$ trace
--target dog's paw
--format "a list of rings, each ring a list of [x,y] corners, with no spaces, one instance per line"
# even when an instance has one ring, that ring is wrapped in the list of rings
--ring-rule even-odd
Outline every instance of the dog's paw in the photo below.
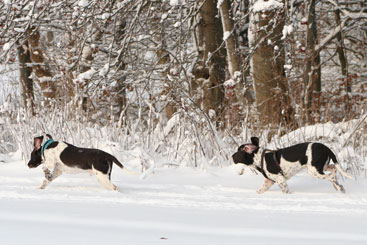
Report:
[[[45,179],[42,184],[37,188],[40,189],[45,189],[49,183],[50,182],[46,179]]]

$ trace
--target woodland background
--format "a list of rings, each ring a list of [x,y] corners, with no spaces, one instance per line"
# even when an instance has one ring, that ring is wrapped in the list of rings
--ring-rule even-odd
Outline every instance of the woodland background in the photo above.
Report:
[[[157,154],[165,154],[169,160],[189,159],[187,165],[198,166],[206,162],[213,165],[220,165],[230,161],[230,156],[239,144],[248,140],[250,136],[260,136],[264,144],[272,142],[274,147],[306,140],[320,140],[324,142],[338,142],[338,148],[353,147],[362,158],[353,158],[350,162],[358,172],[362,166],[361,161],[366,155],[367,43],[367,3],[363,0],[259,0],[255,1],[225,0],[112,0],[108,1],[90,0],[59,1],[55,0],[1,0],[0,5],[0,82],[14,89],[5,95],[1,109],[1,152],[10,152],[21,148],[25,155],[30,151],[33,134],[47,132],[75,144],[99,146],[95,139],[105,138],[122,144],[124,149],[131,149],[138,145],[143,148],[140,155],[143,162]],[[297,139],[281,140],[284,134],[297,129],[304,133],[310,125],[320,126],[323,133],[314,133],[310,139],[297,132]],[[349,135],[339,139],[347,130]]]

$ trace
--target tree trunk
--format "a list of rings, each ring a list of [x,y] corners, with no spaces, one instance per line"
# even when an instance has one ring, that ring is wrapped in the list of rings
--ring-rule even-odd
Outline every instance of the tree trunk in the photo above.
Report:
[[[40,34],[38,30],[32,28],[28,30],[29,37],[28,42],[29,40],[30,57],[33,63],[32,67],[33,73],[37,76],[39,84],[41,88],[47,103],[51,100],[56,99],[56,88],[55,83],[53,80],[53,76],[45,60],[43,53],[43,49],[40,44]]]
[[[268,125],[271,129],[269,137],[277,131],[281,125],[293,128],[296,127],[288,93],[288,85],[284,70],[285,58],[282,40],[281,40],[284,23],[284,17],[279,14],[282,9],[275,9],[264,12],[252,13],[250,22],[249,35],[250,46],[254,51],[251,61],[251,74],[253,78],[256,96],[256,101],[259,113],[259,121],[262,126]]]
[[[198,43],[203,45],[199,47],[199,61],[193,72],[195,78],[191,87],[195,90],[196,89],[195,93],[200,93],[200,99],[198,100],[203,110],[207,113],[211,110],[215,111],[217,116],[222,117],[222,110],[223,112],[222,104],[224,97],[224,90],[222,84],[225,79],[225,50],[220,47],[223,40],[223,33],[220,20],[216,17],[217,15],[216,0],[202,0],[201,2],[205,1],[202,6],[199,12],[201,18],[199,22],[198,32],[198,37],[202,39]]]
[[[121,121],[122,118],[122,114],[125,108],[127,103],[126,96],[126,87],[125,82],[126,78],[124,75],[120,74],[120,78],[116,80],[116,85],[114,89],[115,96],[113,102],[113,106],[115,110],[116,119],[117,118],[119,118],[119,124],[121,127],[124,123],[125,122]],[[118,18],[117,23],[115,28],[117,28],[115,36],[116,42],[116,43],[120,44],[124,39],[126,30],[126,22],[123,18],[122,16],[118,16],[115,18]],[[118,64],[117,71],[124,71],[126,66],[123,60],[123,56],[121,55],[119,61],[118,59]]]
[[[33,116],[35,115],[34,110],[34,98],[33,81],[31,77],[32,71],[32,70],[29,65],[30,65],[31,61],[30,56],[31,56],[28,48],[28,41],[24,41],[26,42],[22,45],[18,44],[17,47],[17,53],[19,64],[20,82],[21,88],[21,92],[24,108]]]
[[[346,83],[345,91],[348,93],[352,92],[351,91],[351,86],[348,75],[348,63],[347,58],[345,54],[345,48],[343,34],[342,36],[343,30],[342,30],[336,35],[337,41],[337,45],[336,52],[338,53],[341,69],[341,71]],[[340,10],[336,9],[335,12],[335,17],[337,25],[341,26]]]
[[[229,35],[225,40],[226,47],[227,53],[227,58],[228,68],[231,78],[237,83],[234,89],[237,101],[243,106],[245,105],[245,101],[243,93],[244,89],[241,72],[240,63],[240,58],[237,54],[236,49],[236,43],[235,38],[232,32],[234,28],[233,22],[230,16],[230,5],[229,0],[224,0],[221,5],[219,9],[222,21],[223,31],[225,35]]]
[[[316,118],[313,118],[312,114],[319,115],[320,104],[321,84],[321,73],[320,56],[319,51],[315,51],[315,48],[318,43],[317,38],[318,32],[317,34],[316,12],[315,10],[316,0],[311,0],[308,7],[307,35],[306,46],[306,64],[304,73],[305,93],[305,100],[304,104],[305,110],[305,118],[307,123],[314,123]]]

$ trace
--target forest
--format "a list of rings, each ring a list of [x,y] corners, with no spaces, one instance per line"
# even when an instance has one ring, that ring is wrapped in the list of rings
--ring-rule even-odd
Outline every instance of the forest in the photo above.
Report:
[[[254,135],[262,137],[264,144],[284,145],[283,136],[295,130],[305,131],[310,126],[334,125],[331,131],[345,133],[345,127],[353,130],[339,146],[353,146],[362,157],[366,156],[367,40],[367,3],[363,0],[161,0],[16,0],[2,0],[0,4],[0,77],[9,90],[3,89],[3,99],[0,111],[2,119],[1,152],[10,152],[21,148],[24,153],[30,152],[33,135],[42,132],[52,133],[59,138],[78,144],[90,144],[96,146],[95,137],[123,143],[125,150],[139,145],[153,154],[164,154],[168,159],[180,161],[189,158],[188,165],[198,166],[203,158],[212,165],[221,165],[231,162],[230,155],[239,145]],[[312,140],[339,141],[324,132],[322,136],[314,134],[311,139],[299,137],[293,141]],[[348,121],[354,126],[344,126]]]
[[[0,0],[0,235],[2,245],[39,245],[50,241],[54,245],[107,244],[111,245],[182,244],[215,244],[367,245],[367,1],[363,0]],[[247,152],[256,164],[247,166],[233,157],[241,145],[250,142],[257,152]],[[96,159],[104,162],[109,154],[116,158],[132,175],[109,162],[104,171],[95,171]],[[47,134],[51,135],[55,142],[35,138]],[[28,165],[33,156],[42,167]],[[312,164],[311,168],[292,176],[295,171]],[[110,181],[115,185],[112,191],[104,188]],[[326,146],[304,142],[320,142]],[[84,153],[99,152],[98,156]]]

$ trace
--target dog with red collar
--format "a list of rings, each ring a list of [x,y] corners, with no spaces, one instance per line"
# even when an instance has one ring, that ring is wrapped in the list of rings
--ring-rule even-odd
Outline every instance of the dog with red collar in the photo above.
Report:
[[[308,173],[313,177],[330,181],[335,189],[343,193],[345,192],[344,187],[338,183],[336,176],[337,170],[345,177],[353,179],[350,175],[345,172],[337,161],[335,154],[326,146],[324,144],[318,143],[307,142],[276,150],[269,150],[259,147],[259,140],[256,136],[251,138],[251,143],[241,145],[238,149],[238,151],[232,155],[233,160],[235,164],[244,164],[262,173],[265,178],[265,181],[263,185],[256,193],[265,193],[274,183],[278,184],[283,193],[290,193],[286,181],[306,167]],[[334,164],[330,165],[330,160],[332,160]],[[330,172],[329,174],[325,174],[326,171]]]
[[[115,157],[108,153],[98,149],[86,148],[80,148],[65,142],[58,141],[54,141],[51,136],[47,134],[48,139],[43,143],[44,136],[34,137],[34,148],[31,154],[30,160],[28,163],[28,168],[35,168],[42,164],[45,178],[42,184],[39,188],[44,190],[47,186],[47,185],[63,173],[73,173],[88,172],[91,174],[96,176],[98,180],[106,189],[119,191],[118,187],[111,183],[111,175],[113,162],[128,174],[136,175],[136,174],[126,169]]]

